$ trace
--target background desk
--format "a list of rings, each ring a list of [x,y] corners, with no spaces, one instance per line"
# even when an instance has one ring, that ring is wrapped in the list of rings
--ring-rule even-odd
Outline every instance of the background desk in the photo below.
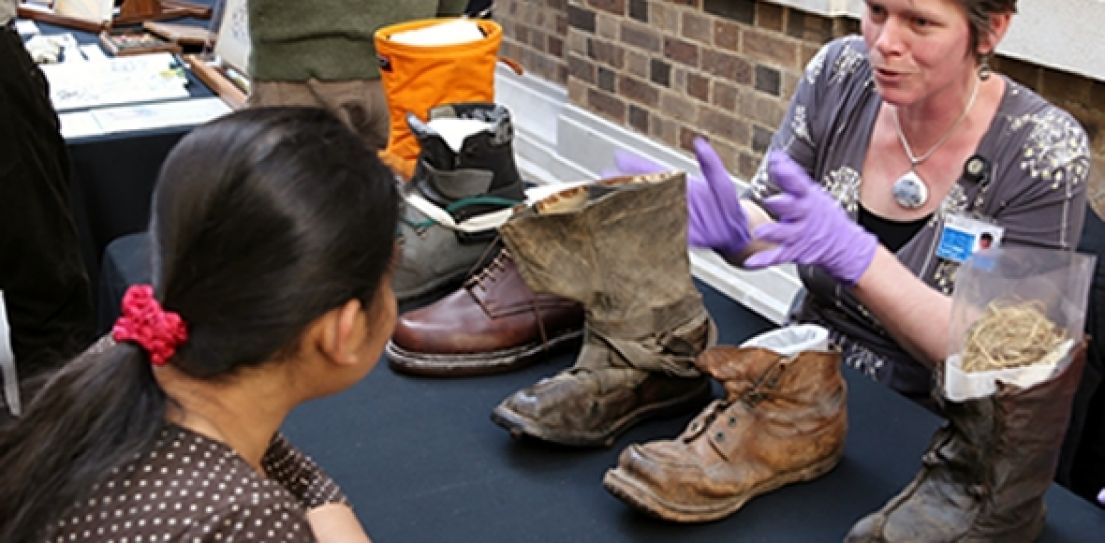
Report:
[[[122,132],[98,136],[66,139],[71,158],[72,186],[71,196],[82,252],[95,292],[104,248],[113,239],[121,235],[146,230],[149,217],[150,199],[160,166],[169,151],[194,126],[179,126],[163,129]],[[98,35],[38,22],[39,31],[45,35],[71,33],[81,45],[99,44]],[[211,90],[186,69],[190,99],[214,97]],[[193,19],[182,19],[178,22],[207,23]]]

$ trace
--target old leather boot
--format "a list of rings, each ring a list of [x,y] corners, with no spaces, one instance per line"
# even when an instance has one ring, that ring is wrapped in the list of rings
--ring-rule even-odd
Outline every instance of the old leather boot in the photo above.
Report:
[[[790,483],[816,478],[834,468],[843,454],[846,431],[846,387],[840,372],[840,352],[827,349],[827,330],[812,324],[784,328],[757,337],[739,348],[728,346],[711,348],[697,359],[698,366],[725,384],[726,399],[713,401],[676,439],[629,446],[620,456],[618,466],[605,473],[604,485],[612,493],[632,505],[661,518],[681,522],[701,522],[719,519],[734,513],[751,498]]]
[[[428,125],[411,114],[407,119],[422,148],[412,181],[404,190],[403,210],[399,229],[402,254],[393,277],[393,287],[398,298],[405,301],[456,286],[475,270],[482,256],[493,254],[491,245],[497,236],[496,227],[510,216],[510,207],[525,200],[521,178],[515,164],[512,147],[513,129],[509,111],[504,106],[488,103],[445,104],[430,110]]]
[[[406,373],[438,377],[480,375],[506,371],[520,367],[558,346],[575,344],[582,332],[583,309],[577,302],[547,294],[536,294],[526,286],[507,250],[503,250],[487,267],[467,280],[461,288],[433,304],[401,315],[386,350],[392,369]]]
[[[1084,365],[1086,343],[1082,342],[1071,355],[1073,359],[1058,376],[1027,389],[999,383],[997,392],[987,397],[959,402],[946,399],[943,394],[941,370],[937,371],[934,396],[941,405],[948,422],[935,433],[928,450],[923,456],[921,469],[911,483],[879,511],[860,520],[844,539],[849,542],[981,542],[985,541],[1034,542],[1043,530],[1046,512],[1043,497],[1052,482],[1058,460],[1060,447],[1068,425],[1071,405]]]
[[[696,407],[709,398],[709,382],[693,365],[694,357],[714,341],[717,333],[690,276],[686,244],[686,209],[683,174],[665,174],[616,178],[559,192],[518,213],[500,229],[528,285],[537,292],[548,292],[581,302],[587,315],[583,348],[573,367],[513,394],[493,410],[492,419],[516,436],[526,435],[566,445],[610,445],[618,434],[642,418],[659,413]]]

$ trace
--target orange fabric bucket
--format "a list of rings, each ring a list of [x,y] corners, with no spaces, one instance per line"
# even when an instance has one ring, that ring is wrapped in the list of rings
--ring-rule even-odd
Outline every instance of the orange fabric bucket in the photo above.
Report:
[[[483,39],[468,43],[439,46],[419,46],[397,43],[390,39],[391,35],[446,22],[453,19],[437,18],[411,21],[383,27],[376,31],[374,39],[380,67],[380,74],[388,105],[390,122],[388,144],[380,154],[382,161],[406,179],[411,177],[420,148],[419,143],[410,131],[406,121],[407,112],[413,113],[426,122],[429,109],[440,104],[462,102],[494,102],[494,72],[503,31],[496,22],[484,19],[473,19],[484,35]]]

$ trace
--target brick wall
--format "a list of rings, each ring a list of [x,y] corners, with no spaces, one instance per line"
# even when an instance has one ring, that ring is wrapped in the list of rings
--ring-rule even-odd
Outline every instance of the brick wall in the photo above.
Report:
[[[859,32],[859,22],[850,18],[827,18],[757,0],[498,0],[494,16],[505,27],[504,53],[521,61],[529,71],[566,87],[572,103],[676,148],[688,150],[695,134],[707,134],[732,172],[747,180],[754,172],[771,135],[784,114],[787,103],[805,64],[823,43],[839,35]],[[1080,119],[1093,139],[1095,175],[1105,176],[1105,83],[1006,58],[996,59],[994,68],[1027,85]]]
[[[503,26],[504,37],[501,53],[521,63],[527,72],[562,85],[567,84],[568,74],[564,51],[564,46],[568,33],[568,0],[498,0],[494,5],[494,19]]]

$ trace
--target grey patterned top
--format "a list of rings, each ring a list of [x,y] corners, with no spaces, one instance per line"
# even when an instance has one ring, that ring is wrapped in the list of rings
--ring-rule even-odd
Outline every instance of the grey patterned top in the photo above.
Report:
[[[246,461],[227,445],[178,426],[169,424],[164,427],[151,450],[135,454],[133,459],[114,469],[90,490],[89,495],[63,512],[48,531],[47,541],[67,542],[178,542],[238,541],[243,542],[310,542],[315,540],[305,515],[307,509],[329,502],[347,502],[335,483],[310,460],[279,435],[274,438],[261,463],[268,477],[253,470]]]
[[[949,295],[954,288],[958,264],[935,256],[945,217],[953,213],[988,220],[1005,228],[1002,244],[1038,246],[1073,250],[1079,240],[1083,222],[1090,162],[1087,135],[1075,119],[1024,86],[1006,78],[1006,90],[991,125],[975,151],[991,163],[990,181],[984,184],[967,177],[960,178],[924,227],[895,253],[900,261],[929,285]],[[787,114],[773,138],[771,148],[784,150],[830,193],[853,218],[857,218],[863,163],[881,100],[873,81],[865,45],[860,36],[850,36],[831,41],[810,61],[792,99]],[[819,269],[802,266],[798,271],[808,293],[794,316],[797,320],[818,322],[832,329],[850,365],[912,397],[927,397],[930,375],[926,368],[906,354],[852,294]],[[752,198],[759,200],[774,192],[762,165],[751,184]]]

